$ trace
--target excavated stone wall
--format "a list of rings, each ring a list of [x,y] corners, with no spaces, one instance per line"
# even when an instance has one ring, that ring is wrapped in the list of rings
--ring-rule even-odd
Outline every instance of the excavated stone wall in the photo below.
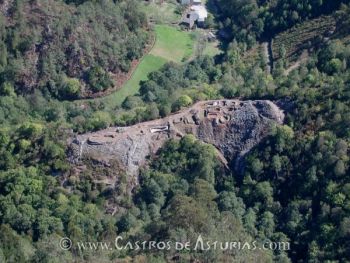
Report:
[[[169,138],[180,138],[187,134],[192,134],[200,140],[215,146],[226,159],[228,163],[237,165],[238,161],[264,138],[268,135],[270,126],[274,123],[283,124],[284,114],[273,102],[265,100],[253,101],[227,100],[216,100],[199,102],[189,108],[162,119],[142,123],[128,127],[114,127],[92,133],[77,135],[71,142],[72,153],[70,157],[72,162],[78,163],[82,158],[86,157],[108,165],[110,160],[118,160],[127,173],[134,176],[138,173],[139,168],[145,164],[148,156],[155,154]]]

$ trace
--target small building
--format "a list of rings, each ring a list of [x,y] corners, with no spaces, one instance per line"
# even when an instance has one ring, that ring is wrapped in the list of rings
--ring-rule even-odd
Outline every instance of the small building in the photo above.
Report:
[[[182,22],[186,24],[190,27],[188,28],[192,28],[195,24],[196,22],[199,27],[205,26],[204,25],[205,20],[208,16],[208,12],[205,7],[206,6],[201,5],[201,1],[197,0],[195,1],[200,1],[190,7],[190,9],[185,16]]]
[[[197,22],[199,26],[203,26],[206,18],[208,17],[208,13],[206,9],[203,5],[195,5],[191,6],[191,11],[195,12],[196,13],[198,17]]]
[[[197,16],[196,12],[191,11],[187,13],[183,20],[183,23],[187,25],[188,25],[189,28],[194,28],[192,27],[196,24],[195,23],[198,19],[198,14]]]
[[[201,5],[201,0],[181,0],[181,4],[184,5]]]

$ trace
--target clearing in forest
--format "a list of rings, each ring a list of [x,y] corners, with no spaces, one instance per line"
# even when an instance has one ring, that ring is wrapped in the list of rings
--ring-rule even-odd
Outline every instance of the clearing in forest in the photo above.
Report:
[[[334,31],[336,27],[336,21],[334,17],[330,15],[331,16],[323,16],[313,19],[309,20],[294,27],[286,31],[281,33],[274,38],[272,47],[273,53],[273,58],[276,62],[276,60],[280,59],[280,50],[283,45],[286,53],[286,57],[288,61],[296,61],[299,57],[304,51],[309,49],[323,41],[326,36],[330,36],[332,31]]]
[[[180,30],[175,27],[163,25],[156,25],[155,30],[157,37],[155,45],[150,54],[163,58],[169,61],[173,61],[179,63],[188,58],[192,55],[194,48],[195,37],[191,36],[190,32]]]
[[[161,3],[161,4],[150,1],[146,2],[147,1],[143,1],[142,5],[141,5],[143,10],[148,16],[151,23],[172,25],[177,24],[181,19],[181,12],[176,11],[178,10],[179,5],[176,1],[174,2],[168,1]]]
[[[133,95],[137,93],[140,87],[140,82],[147,80],[148,74],[159,69],[167,62],[165,59],[148,54],[143,59],[137,67],[134,72],[130,79],[118,90],[109,95],[102,98],[96,99],[104,102],[108,110],[112,109],[120,105],[124,101],[127,96]]]
[[[146,80],[149,73],[158,70],[167,62],[172,61],[178,63],[182,62],[192,55],[194,49],[195,41],[191,36],[189,32],[181,31],[174,27],[163,25],[155,25],[156,38],[156,42],[150,53],[145,55],[133,73],[131,77],[120,89],[105,97],[96,99],[94,100],[99,100],[105,104],[107,111],[121,105],[125,98],[129,96],[137,93],[140,87],[140,82]]]

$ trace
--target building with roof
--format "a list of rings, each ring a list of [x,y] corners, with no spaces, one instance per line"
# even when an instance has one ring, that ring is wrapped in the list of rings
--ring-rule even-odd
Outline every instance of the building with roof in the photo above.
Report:
[[[191,7],[191,11],[195,13],[197,15],[197,19],[198,23],[204,23],[206,18],[208,17],[208,13],[206,8],[204,7],[206,6],[200,5],[192,5]]]
[[[186,5],[201,5],[202,1],[201,3],[201,0],[181,0],[181,4]]]
[[[185,1],[187,0],[182,0],[182,3],[186,2],[191,4],[190,8],[186,14],[183,20],[183,23],[188,25],[190,29],[191,28],[196,24],[201,27],[202,26],[204,26],[205,19],[208,17],[208,12],[205,6],[203,5],[202,4],[201,0],[191,0]]]

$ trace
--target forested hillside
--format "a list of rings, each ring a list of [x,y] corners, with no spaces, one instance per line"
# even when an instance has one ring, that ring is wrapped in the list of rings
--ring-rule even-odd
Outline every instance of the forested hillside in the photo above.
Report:
[[[255,42],[257,38],[270,38],[274,36],[278,33],[308,19],[316,17],[324,14],[328,14],[338,9],[341,3],[349,3],[349,0],[314,0],[292,1],[276,0],[278,1],[252,0],[217,0],[218,15],[221,21],[221,27],[225,29],[230,36],[240,42],[244,42],[251,46]]]
[[[20,94],[27,94],[39,89],[48,96],[63,99],[74,99],[100,92],[120,83],[120,79],[130,70],[131,62],[141,57],[148,39],[146,15],[137,9],[138,4],[134,1],[119,1],[115,3],[111,1],[73,1],[53,0],[49,1],[5,0],[0,2],[0,91],[3,95],[13,92]]]
[[[126,98],[121,107],[107,109],[103,102],[94,100],[80,103],[62,102],[61,99],[76,98],[88,91],[93,93],[111,86],[108,72],[120,73],[128,70],[130,62],[140,56],[149,36],[143,28],[146,18],[134,1],[16,1],[13,9],[5,9],[13,1],[0,0],[2,16],[0,31],[0,189],[0,262],[109,262],[119,260],[125,262],[350,262],[350,256],[350,56],[350,7],[347,1],[252,1],[230,0],[206,1],[220,6],[215,15],[215,26],[230,33],[230,38],[221,55],[215,57],[201,56],[182,64],[168,63],[161,69],[150,74],[147,80],[140,83],[140,92]],[[242,100],[271,99],[285,111],[285,124],[271,127],[270,136],[244,156],[244,167],[238,171],[233,164],[225,165],[218,158],[216,149],[189,136],[167,142],[156,155],[149,156],[148,165],[141,169],[137,183],[124,172],[117,161],[108,164],[84,159],[77,165],[69,161],[68,138],[74,138],[74,132],[83,133],[116,125],[123,126],[168,115],[201,100],[238,97]],[[114,241],[117,236],[122,236],[124,241],[196,241],[200,234],[205,241],[234,241],[263,243],[273,241],[290,242],[290,250],[233,250],[181,251],[152,249],[136,250],[129,247],[122,250],[80,250],[76,245],[69,250],[62,250],[57,243],[63,237],[69,237],[75,245],[77,241]],[[306,29],[316,33],[326,23],[322,14],[335,26],[332,37],[322,38],[314,45],[310,42],[308,48],[309,56],[297,67],[288,71],[286,54],[281,53],[275,67],[269,72],[266,55],[258,51],[255,59],[247,60],[248,47],[257,48],[256,41],[273,36],[282,42],[291,37],[296,44],[299,30]],[[86,88],[77,92],[77,86]]]

